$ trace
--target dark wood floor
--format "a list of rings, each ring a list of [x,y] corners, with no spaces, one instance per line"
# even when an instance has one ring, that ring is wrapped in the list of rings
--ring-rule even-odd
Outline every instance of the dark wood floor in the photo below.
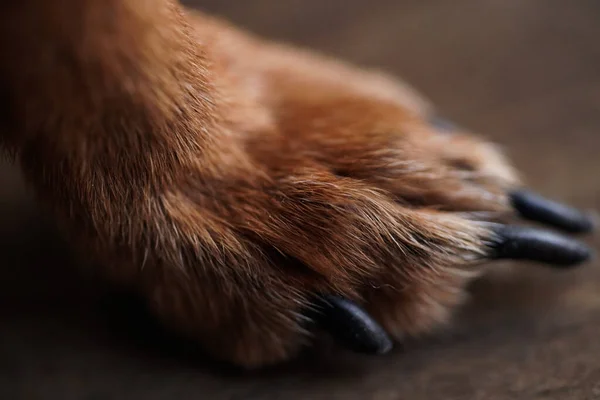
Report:
[[[0,280],[0,397],[4,399],[350,399],[600,399],[600,265],[597,261],[576,271],[559,273],[532,266],[516,265],[516,275],[498,266],[493,278],[474,285],[474,298],[452,329],[408,344],[386,357],[366,358],[333,351],[316,355],[274,371],[242,375],[182,355],[180,349],[166,348],[156,334],[139,334],[129,313],[107,306],[101,293],[83,279],[62,279],[70,262],[66,249],[44,225],[14,171],[0,169],[0,249],[4,255]],[[379,66],[402,76],[432,99],[445,115],[502,143],[533,186],[546,194],[586,208],[600,209],[600,27],[600,2],[593,0],[454,0],[293,1],[261,0],[202,0],[194,2],[257,32],[324,51],[364,65]]]

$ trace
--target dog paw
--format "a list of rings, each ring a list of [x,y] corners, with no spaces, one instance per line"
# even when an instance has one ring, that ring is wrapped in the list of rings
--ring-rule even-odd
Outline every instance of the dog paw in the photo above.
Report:
[[[571,231],[589,231],[593,225],[587,215],[520,189],[515,180],[505,178],[505,169],[487,165],[485,160],[498,161],[494,158],[464,157],[474,164],[467,175],[453,162],[461,152],[442,147],[428,155],[444,166],[444,175],[432,177],[435,182],[455,181],[439,189],[429,183],[418,185],[428,175],[410,176],[415,170],[400,174],[401,186],[394,182],[390,172],[385,181],[336,173],[317,162],[267,172],[256,180],[243,177],[177,189],[161,200],[169,222],[161,231],[158,250],[152,253],[152,268],[146,268],[144,289],[155,311],[169,325],[199,341],[212,355],[250,368],[289,359],[318,335],[328,331],[340,344],[359,352],[385,353],[396,340],[426,332],[447,321],[453,309],[463,301],[465,285],[484,271],[484,265],[491,260],[512,259],[535,261],[562,268],[580,264],[590,257],[591,251],[576,240],[545,230],[503,224],[502,216],[513,214]],[[403,191],[410,178],[416,182],[410,197]],[[436,190],[436,196],[416,196],[420,190]]]

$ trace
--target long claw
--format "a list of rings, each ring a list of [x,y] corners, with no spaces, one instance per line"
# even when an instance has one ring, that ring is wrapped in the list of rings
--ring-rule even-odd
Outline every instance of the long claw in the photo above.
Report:
[[[429,125],[430,124],[437,129],[443,132],[449,132],[456,131],[457,128],[455,124],[444,118],[438,115],[433,115],[428,118]]]
[[[346,299],[335,296],[325,295],[319,298],[314,304],[318,311],[316,319],[320,326],[327,330],[336,340],[351,350],[356,352],[370,354],[382,354],[386,353],[392,349],[393,343],[387,334],[380,325],[376,322],[361,308],[356,304]]]
[[[578,210],[563,204],[549,200],[535,193],[524,190],[519,190],[514,192],[510,195],[513,206],[522,217],[531,220],[547,224],[566,231],[574,233],[580,233],[593,231],[594,226],[593,218]]]
[[[575,240],[547,231],[536,229],[521,227],[502,225],[498,225],[493,228],[496,237],[489,244],[492,252],[491,257],[497,259],[520,259],[540,262],[562,267],[574,266],[588,260],[592,256],[592,251],[585,245]]]

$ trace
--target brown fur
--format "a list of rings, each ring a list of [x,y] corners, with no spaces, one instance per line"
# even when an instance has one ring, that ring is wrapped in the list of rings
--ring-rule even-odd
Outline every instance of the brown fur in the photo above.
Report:
[[[2,115],[2,143],[21,165],[27,179],[75,243],[99,261],[109,276],[142,292],[164,322],[195,339],[217,357],[251,367],[276,362],[292,356],[309,338],[300,314],[312,295],[319,292],[339,293],[359,301],[396,337],[424,332],[446,320],[452,307],[461,301],[465,282],[478,274],[485,230],[468,211],[479,211],[488,218],[507,211],[505,189],[517,182],[514,174],[494,148],[466,134],[442,135],[424,121],[431,107],[401,83],[378,72],[363,71],[319,56],[261,40],[210,17],[183,9],[168,0],[22,0],[2,4],[0,83],[7,111]]]

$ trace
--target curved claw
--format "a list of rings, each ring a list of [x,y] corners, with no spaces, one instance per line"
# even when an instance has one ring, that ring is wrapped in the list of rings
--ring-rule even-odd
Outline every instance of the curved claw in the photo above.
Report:
[[[456,130],[457,128],[455,124],[444,118],[438,115],[433,115],[428,118],[428,123],[432,125],[434,127],[443,132],[451,132]]]
[[[392,341],[382,327],[369,316],[364,310],[354,303],[349,300],[335,296],[329,295],[325,295],[317,299],[314,304],[318,311],[316,318],[317,322],[325,329],[339,342],[351,350],[356,352],[370,354],[382,354],[386,353],[392,349],[393,345]]]
[[[493,228],[495,236],[491,241],[489,245],[492,251],[491,257],[497,259],[518,259],[534,261],[550,264],[550,265],[567,267],[576,265],[586,261],[591,257],[592,251],[585,245],[575,240],[547,231],[537,229],[503,225],[499,225]]]
[[[566,231],[574,233],[580,233],[589,232],[594,229],[594,222],[592,218],[584,213],[576,209],[560,203],[546,199],[538,194],[524,190],[519,190],[510,194],[511,201],[514,208],[523,218],[547,224]]]

